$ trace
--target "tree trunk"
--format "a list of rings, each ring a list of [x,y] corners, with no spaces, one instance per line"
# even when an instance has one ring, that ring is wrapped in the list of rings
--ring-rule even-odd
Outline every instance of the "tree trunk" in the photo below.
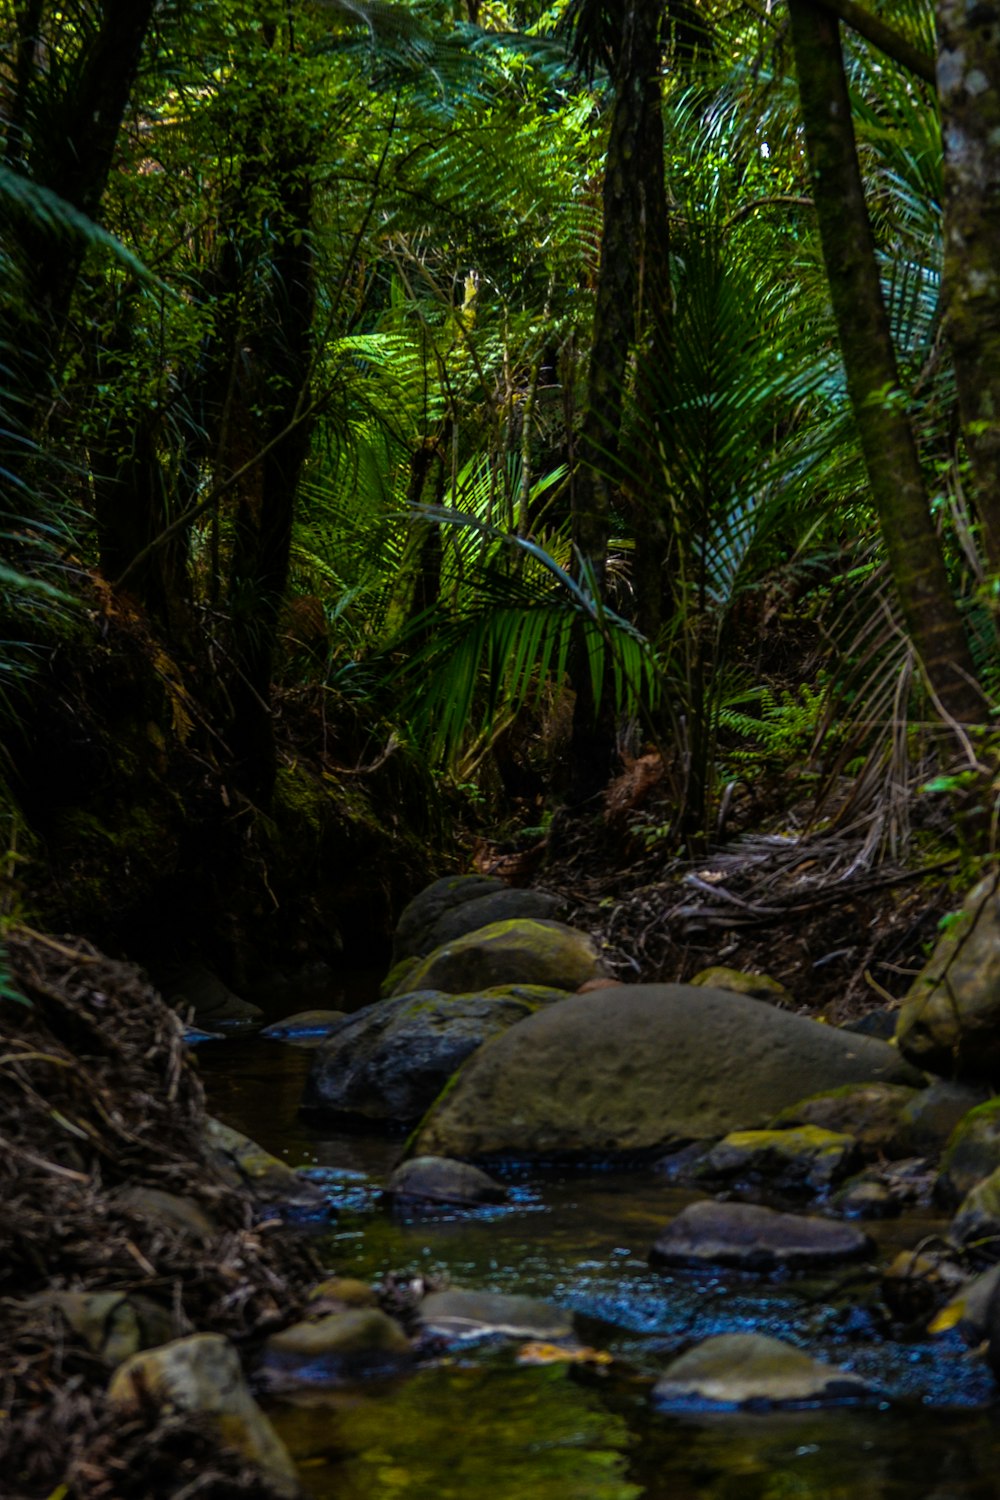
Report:
[[[944,257],[943,296],[946,330],[954,361],[963,434],[974,474],[976,502],[986,553],[992,570],[1000,570],[1000,266],[997,255],[1000,244],[1000,6],[980,4],[972,10],[961,0],[938,0],[938,87],[943,119],[944,163]]]
[[[646,288],[646,244],[655,245],[660,228],[654,221],[663,199],[662,123],[660,118],[659,37],[663,0],[627,0],[614,65],[614,98],[603,191],[603,228],[586,407],[580,443],[580,463],[573,481],[573,541],[599,592],[603,593],[613,497],[622,487],[619,450],[628,358],[636,339],[640,287]],[[575,650],[571,673],[576,694],[571,752],[570,801],[580,803],[602,790],[611,775],[614,751],[613,723],[608,704],[594,704],[585,645],[580,640]],[[645,180],[649,173],[657,174],[658,182]]]
[[[810,0],[789,0],[802,112],[815,203],[849,393],[901,613],[931,689],[946,715],[965,723],[982,720],[985,706],[975,684],[973,663],[949,583],[899,379],[858,162],[837,18]]]

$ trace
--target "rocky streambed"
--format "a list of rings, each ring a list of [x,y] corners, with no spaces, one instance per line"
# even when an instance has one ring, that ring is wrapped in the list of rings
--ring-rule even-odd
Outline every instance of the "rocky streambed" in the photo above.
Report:
[[[25,940],[2,1068],[20,1092],[6,1115],[12,1145],[4,1166],[20,1206],[3,1228],[13,1256],[1,1312],[16,1358],[8,1380],[16,1493],[48,1495],[64,1471],[66,1496],[218,1494],[441,1497],[477,1494],[564,1496],[976,1496],[997,1494],[996,1370],[1000,1364],[996,1248],[1000,1243],[1000,1111],[975,1058],[988,1056],[982,974],[967,1013],[980,1045],[969,1045],[953,956],[937,953],[903,1009],[894,1042],[812,1021],[766,979],[715,970],[690,985],[616,985],[591,938],[564,925],[554,899],[472,878],[439,881],[402,915],[393,968],[378,1000],[261,1021],[215,987],[191,1031],[210,1111],[181,1056],[179,1025],[140,976],[77,945]],[[63,1433],[68,1463],[40,1462],[31,1437],[44,1410]],[[996,891],[979,889],[958,951],[966,965]],[[957,1079],[923,1071],[951,1047]],[[33,1180],[53,1187],[42,1212]]]

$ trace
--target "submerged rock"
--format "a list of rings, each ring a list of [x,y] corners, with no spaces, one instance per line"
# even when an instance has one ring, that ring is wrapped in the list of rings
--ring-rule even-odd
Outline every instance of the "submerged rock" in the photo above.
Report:
[[[337,1010],[308,1010],[291,1015],[264,1028],[259,1034],[264,1038],[302,1047],[317,1047],[346,1019],[348,1013]]]
[[[853,1136],[824,1129],[814,1124],[784,1129],[739,1131],[730,1133],[703,1155],[694,1170],[696,1180],[764,1182],[773,1189],[785,1192],[824,1192],[848,1174],[857,1159],[858,1147]]]
[[[451,1288],[424,1296],[418,1307],[418,1317],[424,1333],[451,1340],[463,1341],[491,1337],[523,1338],[557,1341],[574,1338],[574,1322],[572,1313],[528,1297]]]
[[[507,1196],[507,1189],[484,1172],[470,1164],[440,1157],[418,1157],[406,1161],[393,1172],[386,1187],[386,1195],[404,1207],[421,1204],[446,1204],[472,1206],[502,1202]]]
[[[760,1409],[787,1406],[799,1407],[855,1402],[875,1395],[872,1386],[861,1377],[821,1362],[781,1340],[759,1334],[724,1334],[704,1341],[675,1360],[654,1387],[653,1400],[664,1408],[704,1405],[730,1409],[744,1407]]]
[[[433,990],[419,991],[371,1005],[349,1017],[316,1052],[303,1096],[304,1109],[406,1124],[420,1118],[459,1067],[485,1042],[521,1022],[554,998],[565,999],[564,992],[533,986],[515,984],[467,994],[448,994]]]
[[[219,1334],[199,1334],[171,1342],[127,1359],[113,1375],[108,1392],[109,1402],[125,1411],[139,1409],[151,1399],[166,1409],[198,1414],[216,1429],[221,1443],[240,1452],[246,1460],[258,1467],[279,1495],[296,1498],[301,1493],[294,1465],[277,1434],[249,1392],[235,1349]]]
[[[452,993],[466,993],[500,985],[523,984],[549,986],[572,992],[588,980],[604,974],[597,947],[588,935],[558,922],[514,919],[496,922],[436,948],[400,981],[409,990],[434,989]]]
[[[896,1035],[900,1051],[918,1066],[947,1074],[990,1079],[1000,1067],[1000,875],[992,873],[975,886],[960,911],[943,932],[927,965],[912,985],[899,1014]]]
[[[393,964],[423,954],[423,945],[434,926],[445,913],[471,900],[493,893],[509,889],[504,882],[495,877],[477,875],[444,876],[420,892],[411,900],[400,915],[393,938]]]
[[[650,1263],[661,1266],[689,1268],[716,1266],[731,1267],[753,1272],[820,1267],[865,1255],[873,1248],[869,1237],[852,1225],[819,1218],[782,1213],[757,1205],[707,1200],[689,1205],[660,1232],[650,1252]]]
[[[412,1145],[412,1153],[474,1158],[506,1154],[540,1157],[550,1154],[605,1155],[648,1151],[678,1142],[716,1137],[734,1129],[766,1124],[778,1110],[814,1092],[849,1082],[909,1082],[914,1076],[892,1047],[872,1039],[853,1036],[732,993],[683,985],[625,985],[573,997],[538,1012],[479,1050],[427,1115]]]

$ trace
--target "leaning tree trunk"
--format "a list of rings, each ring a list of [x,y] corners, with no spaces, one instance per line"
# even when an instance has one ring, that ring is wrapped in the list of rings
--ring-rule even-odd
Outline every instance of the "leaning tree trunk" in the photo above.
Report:
[[[937,74],[944,138],[944,260],[943,293],[946,331],[954,360],[963,433],[975,479],[975,496],[987,556],[992,570],[1000,570],[1000,206],[1000,6],[980,5],[971,10],[964,0],[938,0],[939,53]]]
[[[636,338],[638,301],[647,239],[647,213],[655,214],[663,198],[662,124],[659,106],[659,29],[663,8],[662,0],[626,0],[614,65],[614,98],[603,191],[603,229],[586,408],[580,442],[580,463],[573,481],[573,540],[580,556],[603,593],[613,497],[623,487],[619,453],[627,364]],[[608,782],[613,762],[614,734],[608,705],[595,705],[584,646],[577,644],[572,671],[576,700],[572,737],[570,801],[580,803],[599,792]],[[648,171],[659,173],[658,184],[644,180]],[[650,225],[650,242],[655,244],[655,232]]]
[[[980,722],[984,712],[969,648],[950,588],[939,540],[933,524],[913,432],[905,411],[857,155],[837,18],[811,0],[789,0],[803,120],[818,221],[849,393],[901,613],[931,689],[946,716],[964,722]]]

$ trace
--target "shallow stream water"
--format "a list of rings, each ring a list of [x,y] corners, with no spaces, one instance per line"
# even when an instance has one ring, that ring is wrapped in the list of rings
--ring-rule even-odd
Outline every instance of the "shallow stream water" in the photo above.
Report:
[[[198,1051],[212,1111],[294,1165],[304,1165],[324,1184],[338,1215],[318,1236],[318,1250],[329,1270],[375,1282],[388,1271],[476,1288],[525,1293],[574,1309],[583,1340],[616,1359],[604,1373],[583,1367],[518,1365],[516,1346],[485,1344],[463,1350],[392,1381],[339,1387],[272,1402],[268,1410],[299,1463],[306,1492],[316,1500],[664,1500],[984,1500],[1000,1496],[1000,1414],[993,1379],[954,1333],[904,1343],[887,1338],[878,1293],[878,1267],[944,1226],[916,1216],[867,1227],[879,1244],[876,1261],[813,1280],[662,1273],[648,1267],[648,1251],[660,1227],[694,1195],[670,1187],[652,1170],[552,1171],[510,1170],[510,1201],[501,1207],[407,1223],[393,1219],[379,1201],[379,1189],[400,1154],[402,1137],[334,1131],[300,1119],[298,1108],[310,1052],[254,1038],[215,1044]],[[821,1411],[671,1415],[654,1409],[651,1383],[676,1351],[712,1334],[751,1330],[773,1334],[867,1377],[882,1395],[869,1405]]]

